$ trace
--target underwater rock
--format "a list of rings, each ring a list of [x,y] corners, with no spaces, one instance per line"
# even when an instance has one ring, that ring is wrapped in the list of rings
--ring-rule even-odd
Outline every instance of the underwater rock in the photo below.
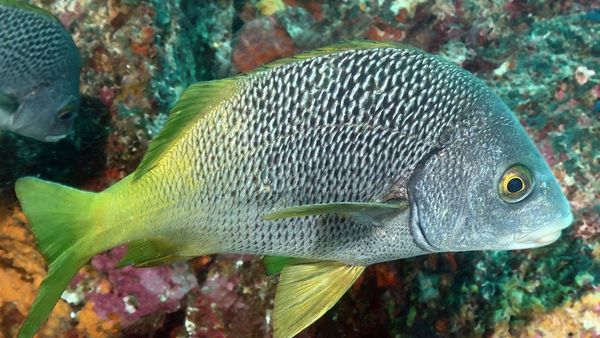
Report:
[[[37,252],[32,234],[23,226],[26,222],[25,217],[18,209],[10,209],[0,202],[0,250],[0,336],[9,337],[15,337],[21,324],[25,318],[45,273],[45,261],[41,254]],[[66,336],[73,332],[70,314],[72,310],[70,306],[63,301],[59,301],[52,313],[46,325],[40,332],[40,337],[47,337]]]
[[[274,294],[274,286],[266,275],[261,260],[251,256],[227,255],[219,255],[210,267],[202,284],[199,289],[195,289],[188,297],[186,315],[186,331],[189,336],[210,337],[264,337],[270,330],[269,312]]]
[[[231,62],[232,44],[232,38],[236,13],[233,1],[188,1],[180,0],[172,1],[154,0],[152,3],[156,12],[155,23],[157,27],[156,44],[162,47],[158,49],[159,70],[161,75],[153,78],[151,85],[156,99],[159,103],[158,111],[166,115],[184,89],[194,82],[230,76],[234,73]]]
[[[75,278],[75,282],[67,292],[77,293],[77,286],[83,286],[83,298],[75,302],[80,304],[85,298],[85,305],[78,317],[83,316],[78,327],[79,332],[92,335],[93,330],[97,330],[94,324],[101,324],[106,332],[135,328],[138,334],[151,332],[162,326],[165,314],[173,312],[179,309],[186,294],[198,284],[195,277],[189,270],[187,264],[178,264],[149,268],[139,268],[127,267],[120,269],[116,268],[116,263],[124,256],[126,247],[122,246],[93,258],[91,264],[95,271],[85,271]]]
[[[561,307],[554,310],[549,313],[540,315],[526,326],[521,332],[521,336],[541,338],[542,337],[589,337],[596,338],[600,333],[600,292],[597,291],[589,293],[574,301],[572,300],[568,301]],[[510,328],[505,325],[497,328],[493,335],[495,337],[503,337],[510,336]]]
[[[234,67],[246,71],[272,59],[333,42],[366,37],[414,43],[431,51],[439,51],[478,74],[518,115],[562,183],[576,214],[576,224],[553,246],[533,251],[470,253],[422,257],[372,266],[344,298],[319,321],[302,333],[301,337],[360,336],[532,336],[597,335],[600,314],[597,290],[600,279],[600,166],[599,103],[600,95],[597,22],[583,17],[591,11],[592,2],[512,1],[508,2],[429,0],[408,9],[399,1],[335,1],[287,0],[271,15],[256,8],[257,1],[154,1],[38,0],[33,2],[56,14],[73,36],[82,54],[83,111],[75,135],[53,147],[41,146],[14,136],[0,135],[0,193],[11,208],[0,215],[0,335],[15,336],[44,274],[45,261],[37,252],[22,215],[12,209],[14,178],[32,174],[98,191],[131,172],[143,155],[148,141],[162,127],[167,111],[189,83],[232,75]],[[276,279],[265,276],[259,259],[242,256],[219,256],[191,261],[191,271],[181,265],[149,269],[113,268],[122,248],[99,256],[79,274],[54,311],[41,336],[114,336],[157,331],[157,335],[237,336],[262,337],[270,335],[270,308]],[[597,72],[580,84],[574,74],[579,66]]]
[[[290,36],[280,24],[272,17],[259,17],[245,24],[240,31],[232,55],[232,60],[234,65],[239,71],[244,72],[250,71],[264,64],[277,59],[293,55],[297,50]]]

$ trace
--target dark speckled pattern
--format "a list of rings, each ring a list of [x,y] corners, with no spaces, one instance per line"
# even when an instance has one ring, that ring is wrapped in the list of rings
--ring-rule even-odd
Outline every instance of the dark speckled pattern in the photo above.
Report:
[[[80,101],[79,86],[80,54],[70,35],[62,26],[60,22],[38,8],[20,8],[26,5],[5,5],[0,0],[0,93],[17,99],[17,111],[5,111],[0,106],[0,129],[10,130],[23,135],[44,141],[49,141],[46,137],[64,136],[71,128],[74,119],[77,115]],[[61,118],[61,111],[69,111],[70,113]]]
[[[212,247],[217,251],[334,259],[352,263],[364,263],[413,256],[424,252],[415,245],[408,227],[409,211],[400,213],[394,220],[379,227],[367,226],[333,216],[262,222],[260,216],[279,208],[305,204],[350,201],[375,201],[390,197],[390,192],[402,191],[415,166],[439,145],[441,135],[479,94],[478,84],[473,85],[474,78],[458,68],[420,51],[378,48],[367,50],[343,52],[294,63],[246,77],[240,83],[237,93],[199,123],[189,135],[173,149],[178,164],[161,165],[151,172],[152,180],[173,175],[172,168],[176,165],[179,178],[170,180],[166,199],[180,200],[179,207],[167,211],[175,215],[186,212],[189,216],[180,218],[177,226],[181,242],[193,242]],[[196,182],[200,189],[184,199],[176,195],[189,189],[180,181]]]
[[[68,76],[75,71],[78,79],[79,68],[73,69],[74,56],[78,58],[78,52],[69,35],[57,21],[40,14],[0,4],[0,91],[14,87],[18,82],[39,81],[49,81],[60,75]]]

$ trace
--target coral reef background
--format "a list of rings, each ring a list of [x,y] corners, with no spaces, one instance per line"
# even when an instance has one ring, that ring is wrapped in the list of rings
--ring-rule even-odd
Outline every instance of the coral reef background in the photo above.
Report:
[[[576,223],[553,245],[536,250],[439,254],[372,266],[340,302],[300,337],[366,336],[389,337],[479,336],[510,337],[598,337],[600,333],[600,38],[600,3],[592,0],[455,0],[378,0],[334,1],[298,0],[146,0],[34,0],[34,4],[52,11],[72,34],[82,54],[82,111],[73,135],[57,144],[44,144],[10,134],[0,136],[0,337],[14,337],[45,273],[45,265],[13,194],[14,179],[29,174],[91,190],[102,190],[134,170],[151,140],[164,124],[169,109],[189,84],[249,71],[269,61],[328,44],[353,39],[388,40],[409,43],[452,60],[482,78],[514,110],[557,175],[574,209]],[[202,337],[262,337],[270,335],[270,313],[277,278],[267,277],[258,257],[229,255],[199,257],[185,264],[143,269],[115,269],[115,263],[124,253],[123,246],[96,257],[78,273],[42,331],[41,337],[193,336]]]

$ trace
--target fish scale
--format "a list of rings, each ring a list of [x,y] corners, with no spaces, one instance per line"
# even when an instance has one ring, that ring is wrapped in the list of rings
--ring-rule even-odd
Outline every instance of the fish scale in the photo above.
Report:
[[[0,22],[4,23],[0,30],[0,50],[5,50],[11,53],[11,57],[0,59],[0,77],[18,79],[18,76],[37,76],[42,75],[50,77],[63,72],[72,72],[62,59],[69,57],[69,53],[74,52],[63,47],[72,45],[72,41],[57,21],[32,12],[12,8],[0,5]],[[13,58],[17,55],[29,61],[25,63]]]
[[[7,130],[42,141],[55,142],[67,136],[77,115],[80,103],[79,84],[79,75],[80,59],[79,52],[70,35],[58,20],[49,13],[20,0],[0,0],[0,131]]]

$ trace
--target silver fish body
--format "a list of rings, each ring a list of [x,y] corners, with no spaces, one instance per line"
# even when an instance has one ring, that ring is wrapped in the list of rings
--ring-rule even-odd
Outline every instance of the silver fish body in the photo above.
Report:
[[[252,74],[237,81],[234,94],[197,123],[171,153],[180,163],[173,165],[167,160],[148,173],[152,193],[143,198],[149,207],[139,212],[150,232],[194,248],[201,247],[210,252],[232,252],[331,260],[363,265],[423,254],[429,252],[520,248],[525,246],[514,242],[515,233],[541,228],[559,232],[571,222],[569,206],[549,169],[510,110],[476,78],[456,66],[414,49],[376,48],[333,53]],[[384,202],[409,199],[409,208],[370,223],[360,218],[330,214],[270,221],[261,218],[271,211],[293,206],[341,202]],[[528,164],[538,175],[539,184],[548,187],[537,204],[531,201],[515,206],[502,201],[497,194],[498,181],[504,171],[516,163]],[[159,217],[148,210],[165,210],[164,201],[174,201]],[[530,213],[523,216],[512,210],[518,207]],[[536,217],[546,217],[538,225]]]
[[[0,128],[43,141],[56,141],[64,137],[69,132],[78,113],[80,101],[79,82],[80,55],[71,37],[54,17],[40,9],[15,0],[0,0]]]

